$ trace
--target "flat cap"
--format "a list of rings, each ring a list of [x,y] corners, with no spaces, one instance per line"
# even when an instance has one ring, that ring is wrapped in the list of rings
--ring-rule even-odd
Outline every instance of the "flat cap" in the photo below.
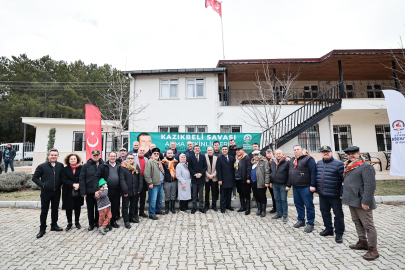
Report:
[[[332,151],[330,146],[325,145],[320,148],[320,152],[327,151],[331,152]]]
[[[243,146],[237,146],[233,149],[238,150],[243,149]]]
[[[349,147],[343,150],[345,153],[355,152],[359,152],[360,151],[359,147],[355,146],[350,146],[352,147]]]
[[[127,149],[126,148],[123,148],[119,149],[119,151],[127,151]]]
[[[158,148],[153,148],[151,151],[151,153],[157,152],[160,153],[160,149]]]
[[[256,150],[251,153],[254,155],[260,155],[261,154],[259,150]]]

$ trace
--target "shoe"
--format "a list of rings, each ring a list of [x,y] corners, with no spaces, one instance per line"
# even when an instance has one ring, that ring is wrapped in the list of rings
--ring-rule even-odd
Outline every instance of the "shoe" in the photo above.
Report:
[[[379,257],[379,252],[378,254],[377,248],[368,247],[368,252],[362,257],[366,260],[371,261],[369,260],[374,260]]]
[[[361,250],[367,250],[369,249],[368,242],[365,240],[359,240],[356,244],[350,245],[348,246],[352,249]]]
[[[88,230],[88,231],[92,231],[94,229],[94,225],[89,225]]]
[[[149,219],[156,220],[158,220],[158,218],[155,214],[154,216],[149,216]]]
[[[314,227],[314,225],[307,224],[306,229],[305,227],[304,232],[309,233],[313,231]]]
[[[188,214],[190,212],[187,210],[183,210],[185,211],[180,211],[181,213]]]
[[[225,213],[226,212],[224,208],[221,208],[221,213]]]
[[[245,215],[250,215],[251,211],[251,203],[250,199],[246,199],[246,208]]]
[[[105,229],[105,227],[104,226],[100,226],[99,229],[98,229],[101,234],[105,235],[106,234]]]
[[[262,203],[261,216],[262,218],[266,216],[266,203]]]
[[[294,223],[294,228],[304,227],[305,226],[305,222],[303,221],[298,221],[295,225]]]
[[[287,216],[283,216],[283,221],[284,223],[288,222],[288,217]]]
[[[259,203],[257,203],[257,206],[258,210],[256,214],[258,217],[261,213],[261,204]]]
[[[171,210],[172,214],[176,214],[175,205],[175,200],[172,200],[171,203]]]
[[[170,209],[170,201],[165,201],[165,214],[168,214]]]
[[[206,211],[203,207],[203,209],[199,209],[200,212],[204,214],[206,213]]]
[[[131,227],[130,223],[128,222],[125,223],[125,228],[130,229]]]
[[[81,229],[81,226],[79,222],[76,222],[75,225],[77,229]]]
[[[326,229],[324,231],[320,232],[320,235],[323,236],[333,236],[334,234],[334,232]]]
[[[276,213],[277,212],[275,208],[273,208],[268,212],[271,213]]]
[[[51,231],[63,231],[63,229],[57,225],[53,225],[55,226],[51,226]]]
[[[95,223],[94,226],[98,228],[99,228],[99,224],[97,223]]]
[[[207,211],[209,210],[209,203],[207,206],[206,204],[204,210]]]
[[[138,215],[134,215],[136,216],[131,220],[130,218],[130,222],[137,223],[139,223],[139,216]]]
[[[229,210],[231,211],[234,211],[234,207],[233,209],[230,205],[230,207],[225,208]]]
[[[104,229],[104,232],[108,233],[106,232],[110,231],[107,225]],[[101,228],[101,227],[100,226],[100,228]]]
[[[115,221],[111,226],[114,228],[119,228],[120,227]]]
[[[216,213],[218,210],[216,204],[216,202],[213,202],[212,207],[212,208]]]
[[[45,230],[40,230],[38,234],[37,233],[36,238],[42,238],[43,236],[46,232]]]
[[[279,219],[283,217],[277,214],[271,218],[274,219]]]
[[[140,211],[139,216],[142,217],[148,218],[148,215],[146,213],[142,212],[141,213]]]
[[[70,230],[71,230],[72,226],[72,223],[68,223],[66,229],[65,230],[66,232]]]
[[[241,205],[240,209],[237,210],[237,212],[241,212],[246,211],[246,206],[245,201],[247,200],[243,199],[240,199],[240,205]]]
[[[233,196],[231,199],[231,201],[234,201],[236,198],[236,196]]]
[[[196,210],[196,208],[194,208],[191,210],[191,214],[195,214]]]
[[[343,243],[343,235],[336,234],[336,235],[335,239],[336,243]]]
[[[106,230],[111,231],[112,230],[112,226],[109,224],[106,226]]]
[[[155,215],[165,215],[165,213],[160,211],[161,212],[155,212]]]

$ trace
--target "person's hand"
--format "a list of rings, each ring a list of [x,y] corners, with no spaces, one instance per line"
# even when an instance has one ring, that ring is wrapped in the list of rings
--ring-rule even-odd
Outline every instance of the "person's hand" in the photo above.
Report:
[[[153,189],[153,184],[151,184],[150,186],[149,184],[149,189]]]
[[[138,194],[140,193],[139,191]]]
[[[82,195],[82,197],[86,198],[88,196],[86,195]]]
[[[99,192],[95,192],[95,196],[96,198],[100,198]]]
[[[288,191],[290,190],[290,187],[286,187],[285,190]]]
[[[247,184],[250,184],[250,180],[247,180]]]
[[[286,161],[290,161],[290,158],[288,157],[287,156]]]
[[[210,174],[209,179],[213,179],[213,177],[215,176],[211,175]]]
[[[265,186],[266,188],[270,186],[269,184],[265,184]]]
[[[369,210],[370,209],[368,205],[362,204],[362,208],[365,210]]]
[[[271,182],[270,184],[270,188],[273,188],[273,184]]]
[[[74,190],[78,190],[79,188],[79,184],[77,183],[75,184],[73,184],[73,186]]]
[[[222,181],[218,181],[218,183],[221,187],[222,184]]]
[[[339,198],[342,199],[342,197]]]
[[[127,197],[128,197],[128,194],[125,194],[122,196]]]
[[[316,190],[316,188],[311,186],[310,188],[310,192],[315,192]]]
[[[186,188],[186,184],[183,184],[182,187],[185,191]]]

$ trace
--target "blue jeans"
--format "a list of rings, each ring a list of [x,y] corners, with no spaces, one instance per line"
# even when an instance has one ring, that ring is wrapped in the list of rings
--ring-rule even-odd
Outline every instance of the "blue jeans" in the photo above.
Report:
[[[8,167],[9,164],[11,169],[14,173],[14,169],[13,162],[15,160],[4,160],[5,169],[5,173],[7,173]]]
[[[345,231],[344,216],[341,199],[338,197],[331,197],[319,195],[320,209],[326,230],[333,232],[333,227],[332,220],[331,209],[333,209],[334,215],[334,227],[336,235],[343,235],[344,231]]]
[[[163,189],[163,184],[159,185],[154,185],[152,189],[149,189],[148,198],[149,196],[149,216],[154,216],[156,212],[161,212],[162,210]]]
[[[232,192],[234,197],[236,197],[236,192],[237,190],[236,186],[234,187],[233,188]]]
[[[284,190],[286,189],[286,184],[282,184],[278,185],[279,184],[273,184],[273,188],[274,196],[276,202],[276,206],[277,214],[280,216],[288,217],[288,208],[287,197],[288,191]]]
[[[315,214],[315,210],[313,202],[313,194],[310,190],[310,186],[304,187],[298,187],[294,186],[293,189],[294,204],[298,213],[298,221],[306,222],[305,221],[305,209],[307,213],[307,224],[314,225]]]

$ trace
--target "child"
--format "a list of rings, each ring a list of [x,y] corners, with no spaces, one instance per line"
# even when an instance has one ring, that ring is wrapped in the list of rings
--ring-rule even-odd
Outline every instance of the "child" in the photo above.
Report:
[[[108,197],[108,189],[107,182],[103,179],[105,178],[101,178],[99,182],[99,188],[100,190],[95,193],[95,197],[97,201],[97,203],[99,214],[99,232],[104,235],[106,234],[106,227],[109,223],[110,220],[112,216],[111,211],[111,205],[110,201]]]

